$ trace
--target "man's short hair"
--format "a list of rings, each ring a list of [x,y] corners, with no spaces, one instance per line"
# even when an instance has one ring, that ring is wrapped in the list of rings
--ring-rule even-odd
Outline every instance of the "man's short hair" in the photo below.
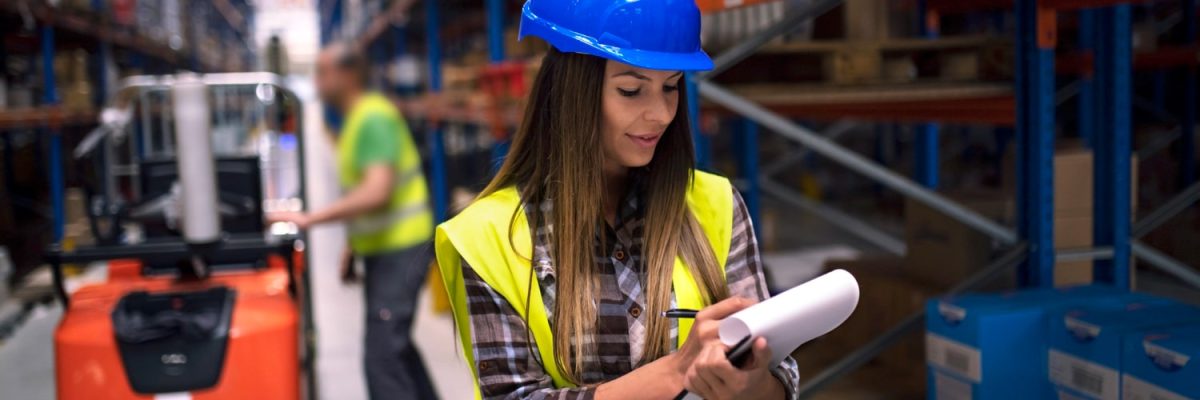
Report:
[[[334,63],[336,68],[349,72],[355,76],[360,84],[366,86],[368,82],[368,67],[366,58],[354,43],[342,41],[332,44],[325,49],[333,52]]]

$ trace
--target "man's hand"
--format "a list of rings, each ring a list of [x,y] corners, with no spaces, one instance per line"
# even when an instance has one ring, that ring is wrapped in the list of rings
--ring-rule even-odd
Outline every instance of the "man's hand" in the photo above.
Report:
[[[266,218],[268,223],[285,222],[289,222],[295,224],[297,228],[303,230],[309,228],[312,223],[311,217],[307,214],[300,212],[275,212],[267,215]]]

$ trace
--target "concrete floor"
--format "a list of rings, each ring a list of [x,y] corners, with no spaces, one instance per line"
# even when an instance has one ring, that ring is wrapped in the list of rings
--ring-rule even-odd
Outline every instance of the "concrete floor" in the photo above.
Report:
[[[28,318],[25,324],[0,346],[0,400],[27,400],[54,399],[53,345],[52,340],[54,330],[62,314],[61,307],[54,305],[37,308]]]

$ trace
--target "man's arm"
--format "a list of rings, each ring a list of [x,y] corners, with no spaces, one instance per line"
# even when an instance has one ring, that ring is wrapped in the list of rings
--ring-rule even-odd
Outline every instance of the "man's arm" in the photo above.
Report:
[[[316,224],[349,219],[366,213],[384,206],[391,197],[396,172],[394,168],[400,153],[400,144],[398,134],[404,126],[398,120],[382,115],[369,116],[363,123],[356,142],[349,145],[356,147],[353,153],[354,159],[350,161],[356,171],[361,171],[361,179],[358,185],[328,207],[305,214],[301,213],[280,213],[267,216],[270,222],[292,222],[302,229]]]
[[[270,222],[291,222],[296,224],[299,228],[304,229],[310,226],[327,222],[345,220],[370,212],[386,205],[390,198],[393,189],[394,171],[391,165],[382,163],[376,163],[366,167],[361,183],[344,196],[325,208],[313,212],[309,214],[297,213],[277,213],[269,216]]]

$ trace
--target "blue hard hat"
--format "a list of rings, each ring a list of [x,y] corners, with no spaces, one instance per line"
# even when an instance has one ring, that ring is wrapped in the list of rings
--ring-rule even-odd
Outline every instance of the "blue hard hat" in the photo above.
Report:
[[[665,70],[700,71],[713,69],[713,62],[700,46],[700,12],[693,0],[527,0],[523,8],[519,38],[531,35],[542,38],[560,51],[589,54],[648,69]]]

